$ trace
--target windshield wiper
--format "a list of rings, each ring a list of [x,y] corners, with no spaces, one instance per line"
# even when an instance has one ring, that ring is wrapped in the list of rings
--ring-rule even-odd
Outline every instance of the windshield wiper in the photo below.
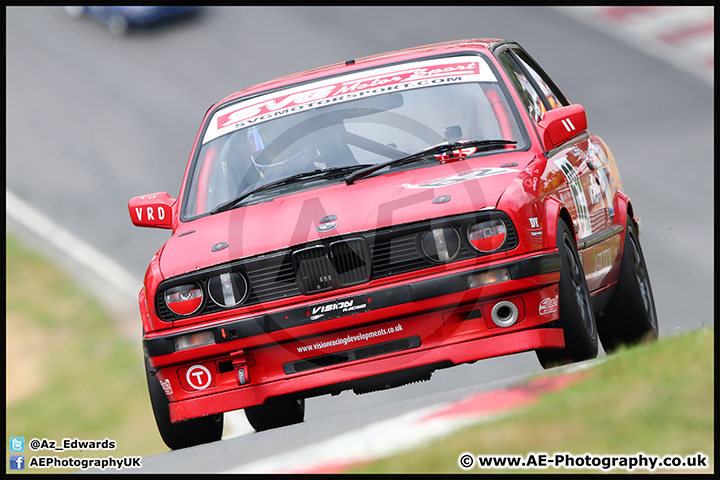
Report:
[[[380,163],[358,170],[345,177],[346,184],[351,185],[357,180],[365,177],[388,166],[392,166],[421,159],[431,155],[441,154],[445,152],[463,148],[476,147],[483,150],[496,148],[517,143],[516,141],[502,140],[478,140],[474,141],[463,141],[448,143],[444,143],[427,148],[414,154]]]
[[[244,192],[230,201],[221,204],[210,211],[210,214],[220,213],[234,208],[239,205],[242,201],[251,196],[266,190],[291,184],[301,180],[315,178],[330,177],[339,173],[343,174],[350,170],[355,170],[369,166],[367,165],[350,165],[352,166],[334,167],[303,172],[262,185],[256,188]]]

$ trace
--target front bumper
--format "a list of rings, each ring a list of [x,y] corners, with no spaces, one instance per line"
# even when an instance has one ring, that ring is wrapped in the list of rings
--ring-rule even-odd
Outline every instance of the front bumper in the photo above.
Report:
[[[556,251],[484,265],[476,265],[419,278],[409,283],[354,290],[350,295],[193,330],[211,332],[216,342],[212,345],[174,352],[174,338],[190,332],[146,336],[143,347],[170,401],[170,417],[173,422],[258,405],[270,397],[284,395],[309,396],[352,388],[370,378],[402,371],[425,371],[497,356],[542,348],[563,348],[564,340],[562,330],[545,326],[558,318],[557,306],[560,257]],[[517,322],[507,327],[501,327],[491,320],[492,308],[501,301],[511,302],[517,309]],[[509,272],[509,280],[485,286],[472,286],[475,278],[502,268]]]

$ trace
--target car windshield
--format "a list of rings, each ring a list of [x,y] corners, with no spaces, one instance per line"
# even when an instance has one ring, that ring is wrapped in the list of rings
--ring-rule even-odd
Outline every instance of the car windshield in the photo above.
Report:
[[[190,174],[182,212],[183,219],[190,219],[209,212],[257,189],[258,193],[246,197],[248,202],[337,181],[358,169],[415,154],[438,144],[462,141],[506,140],[518,143],[479,149],[479,153],[505,151],[526,148],[526,136],[516,122],[515,109],[511,107],[493,72],[481,56],[463,56],[397,65],[318,82],[257,97],[224,107],[212,116],[204,133],[201,147]],[[378,170],[377,175],[396,168],[415,168],[418,164],[401,163]],[[318,175],[301,175],[306,172],[318,172]],[[292,177],[290,182],[277,182]],[[271,188],[261,188],[274,182]]]

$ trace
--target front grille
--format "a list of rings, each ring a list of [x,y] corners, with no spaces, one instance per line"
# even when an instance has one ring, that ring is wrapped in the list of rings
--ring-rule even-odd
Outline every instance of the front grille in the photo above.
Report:
[[[287,374],[297,373],[305,371],[344,363],[356,360],[369,358],[389,353],[401,351],[421,346],[421,341],[419,336],[415,336],[345,351],[287,363],[283,364],[283,371]]]
[[[371,267],[370,253],[365,239],[351,239],[346,241],[338,241],[331,244],[329,248],[329,257],[337,275],[338,284],[343,287],[368,282],[370,277],[370,265]]]
[[[218,272],[237,271],[245,275],[250,286],[250,293],[247,299],[241,306],[249,306],[304,295],[308,295],[354,285],[358,285],[377,279],[420,270],[438,265],[438,261],[427,258],[423,253],[419,243],[422,235],[435,228],[452,227],[458,231],[463,241],[457,254],[452,261],[456,262],[484,255],[471,247],[465,239],[468,226],[476,222],[493,218],[502,218],[507,227],[507,240],[501,251],[511,250],[518,245],[517,233],[507,214],[495,211],[466,214],[388,227],[382,229],[354,234],[351,238],[333,237],[317,242],[216,266],[201,272],[194,272],[165,280],[158,288],[156,299],[156,310],[163,321],[171,321],[182,318],[169,310],[162,299],[163,294],[166,289],[192,281],[198,283],[205,289],[208,280]],[[196,315],[218,312],[226,309],[206,300]]]
[[[327,247],[321,245],[299,250],[291,254],[298,284],[303,293],[308,294],[316,293],[336,288],[350,286],[369,281],[370,275],[370,254],[365,239],[347,239],[333,242]]]
[[[427,262],[418,254],[416,234],[411,234],[396,238],[379,238],[375,241],[372,254],[373,256],[373,276],[377,278],[404,273],[428,266]]]
[[[325,291],[333,288],[333,277],[332,266],[327,256],[325,247],[321,246],[317,246],[304,249],[294,252],[292,256],[298,284],[303,293],[307,294]]]
[[[301,294],[301,292],[295,279],[295,275],[289,253],[285,253],[273,258],[251,261],[244,264],[245,269],[251,286],[251,296],[246,304],[257,303],[262,303],[295,296]]]

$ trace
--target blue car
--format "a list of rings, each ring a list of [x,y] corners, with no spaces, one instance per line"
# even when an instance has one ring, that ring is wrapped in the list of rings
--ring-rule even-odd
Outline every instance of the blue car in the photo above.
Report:
[[[147,25],[159,22],[174,17],[195,13],[201,7],[193,6],[66,6],[65,10],[70,17],[77,18],[86,16],[106,24],[113,35],[124,35],[130,27]]]

